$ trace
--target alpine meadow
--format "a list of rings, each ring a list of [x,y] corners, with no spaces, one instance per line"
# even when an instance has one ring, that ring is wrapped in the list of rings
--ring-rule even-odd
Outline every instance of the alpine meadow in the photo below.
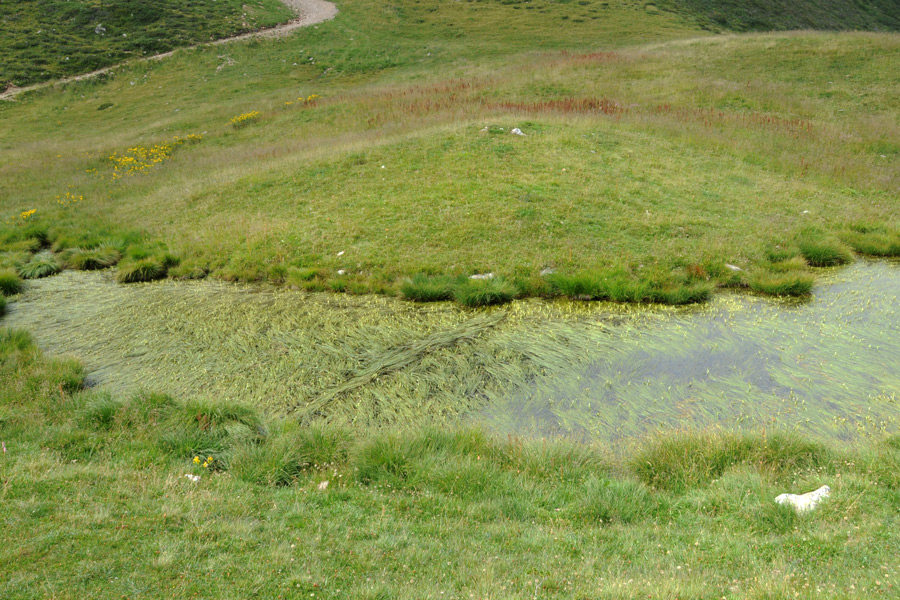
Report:
[[[708,599],[900,597],[900,4],[895,0],[255,0],[161,0],[1,0],[0,19],[0,598]],[[825,491],[797,510],[780,494]]]

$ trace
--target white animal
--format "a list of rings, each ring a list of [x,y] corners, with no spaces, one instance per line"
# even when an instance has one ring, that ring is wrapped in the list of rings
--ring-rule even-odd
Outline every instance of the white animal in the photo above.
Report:
[[[775,502],[779,504],[787,504],[792,505],[797,512],[804,513],[812,510],[824,499],[830,496],[831,487],[824,485],[818,489],[801,495],[786,493],[780,495],[775,498]]]

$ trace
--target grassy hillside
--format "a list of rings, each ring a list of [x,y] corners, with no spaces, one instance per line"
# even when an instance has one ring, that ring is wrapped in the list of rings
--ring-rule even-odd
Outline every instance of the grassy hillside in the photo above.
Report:
[[[402,20],[386,18],[380,5],[348,4],[338,20],[285,40],[192,51],[160,64],[133,65],[106,83],[87,83],[1,107],[8,161],[0,167],[8,216],[32,209],[43,239],[59,251],[113,242],[130,266],[153,253],[142,246],[131,253],[125,235],[132,230],[183,260],[170,275],[270,281],[336,291],[400,293],[406,280],[419,277],[409,297],[468,297],[452,283],[427,279],[491,272],[506,279],[485,292],[497,301],[520,294],[563,294],[578,297],[677,302],[703,300],[712,285],[745,286],[764,293],[806,294],[811,287],[810,267],[850,261],[849,250],[878,255],[898,254],[897,167],[897,37],[892,35],[771,35],[612,49],[626,41],[616,23],[628,23],[642,10],[624,2],[610,20],[578,22],[564,35],[543,16],[501,5],[460,6],[439,14],[412,3]],[[668,15],[645,18],[631,40],[686,35]],[[155,145],[172,146],[160,160],[136,170],[123,166]],[[84,197],[78,203],[58,203],[67,192]],[[451,34],[461,21],[469,33],[463,39]],[[260,113],[236,126],[232,117]],[[557,271],[556,278],[539,277],[547,268]],[[385,29],[370,35],[372,21]],[[553,49],[518,54],[528,47]],[[505,18],[516,27],[496,28]],[[180,143],[190,133],[203,139]]]
[[[135,0],[115,0],[104,2],[85,0],[3,0],[0,21],[0,90],[11,84],[19,86],[86,72],[123,61],[128,58],[163,52],[180,47],[284,22],[293,17],[293,13],[278,0],[259,0],[249,4],[236,0],[200,0],[185,3],[175,0],[155,1],[151,4]]]
[[[185,50],[161,62],[133,61],[102,78],[42,89],[0,104],[0,313],[30,280],[71,269],[115,269],[121,284],[165,277],[258,281],[335,292],[400,294],[412,300],[455,299],[469,307],[525,295],[679,303],[703,301],[719,285],[778,295],[809,295],[817,270],[866,255],[900,256],[900,36],[885,33],[709,35],[714,16],[701,4],[665,9],[637,0],[443,2],[439,0],[344,0],[337,19],[283,38]],[[0,498],[4,507],[0,551],[0,598],[166,597],[483,598],[835,598],[897,595],[899,447],[897,435],[835,448],[768,429],[764,432],[684,431],[615,447],[498,437],[450,424],[439,431],[409,427],[307,426],[220,398],[186,401],[150,393],[121,398],[87,386],[81,364],[45,358],[25,333],[0,329]],[[462,361],[452,345],[507,313],[456,311],[451,324],[411,337],[423,324],[390,330],[375,316],[354,323],[373,332],[364,340],[334,333],[348,312],[336,301],[320,320],[306,307],[309,355],[288,367],[304,387],[324,382],[335,395],[425,355],[463,373],[472,363],[503,384],[542,375],[519,367],[533,353],[537,367],[567,360],[518,336],[508,352]],[[26,55],[41,5],[18,3],[11,14],[23,25],[0,36],[0,60],[30,77],[47,76],[64,57],[56,40]],[[244,350],[267,322],[242,313],[247,339],[230,335],[230,311],[204,313],[193,343]],[[406,406],[448,414],[437,393],[419,398],[389,389],[352,409],[402,413]],[[772,502],[779,492],[806,492],[825,483],[833,496],[814,513],[801,516]],[[836,377],[830,357],[797,359],[802,376]],[[196,39],[207,39],[239,6],[218,0],[221,19],[205,19]],[[104,45],[89,35],[88,58],[144,51]],[[750,28],[758,17],[730,9],[723,27]],[[424,360],[416,390],[436,384]],[[479,374],[472,374],[466,399],[480,399]],[[115,361],[125,370],[141,355],[130,350]],[[723,402],[746,400],[741,384]],[[95,311],[123,310],[96,298]],[[308,410],[328,412],[327,395]],[[107,19],[105,40],[121,34]]]
[[[896,0],[872,0],[862,1],[840,0],[661,0],[655,4],[663,8],[685,14],[693,15],[702,26],[716,30],[745,31],[767,31],[805,29],[829,30],[900,31],[900,3]]]
[[[896,560],[900,547],[896,512],[900,445],[896,436],[858,448],[835,449],[785,435],[676,435],[618,451],[566,442],[499,439],[476,430],[370,431],[301,428],[292,423],[267,420],[247,407],[218,403],[184,403],[158,394],[116,399],[98,391],[80,391],[83,375],[78,363],[45,359],[25,333],[0,329],[0,495],[3,501],[0,594],[7,599],[108,597],[305,598],[711,598],[831,598],[893,596],[900,583]],[[799,515],[772,502],[783,491],[807,491],[825,484],[832,487],[832,496],[812,514]]]

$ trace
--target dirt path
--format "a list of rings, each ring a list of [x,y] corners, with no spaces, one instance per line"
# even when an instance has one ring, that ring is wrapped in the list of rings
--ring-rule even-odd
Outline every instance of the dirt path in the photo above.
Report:
[[[282,24],[259,30],[188,47],[192,48],[207,45],[217,45],[254,38],[271,38],[283,36],[299,28],[312,25],[333,19],[337,15],[338,11],[334,3],[327,0],[280,0],[297,14],[297,18]],[[19,93],[87,79],[110,72],[123,65],[134,61],[133,60],[102,68],[91,72],[56,80],[38,83],[23,87],[11,86],[0,94],[0,100],[12,101]],[[183,48],[174,50],[139,59],[141,61],[159,60],[169,57]]]

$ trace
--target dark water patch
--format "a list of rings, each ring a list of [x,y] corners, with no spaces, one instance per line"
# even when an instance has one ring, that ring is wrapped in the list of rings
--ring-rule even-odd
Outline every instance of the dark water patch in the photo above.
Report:
[[[674,428],[701,428],[796,429],[816,437],[847,439],[896,431],[900,422],[900,270],[888,262],[861,262],[831,274],[809,303],[784,303],[740,295],[721,296],[703,309],[672,313],[654,323],[623,330],[600,339],[581,367],[538,381],[526,392],[485,409],[485,417],[500,428],[541,433],[548,410],[573,429],[587,426],[592,437],[609,439]],[[531,407],[534,415],[530,420],[524,407]]]

